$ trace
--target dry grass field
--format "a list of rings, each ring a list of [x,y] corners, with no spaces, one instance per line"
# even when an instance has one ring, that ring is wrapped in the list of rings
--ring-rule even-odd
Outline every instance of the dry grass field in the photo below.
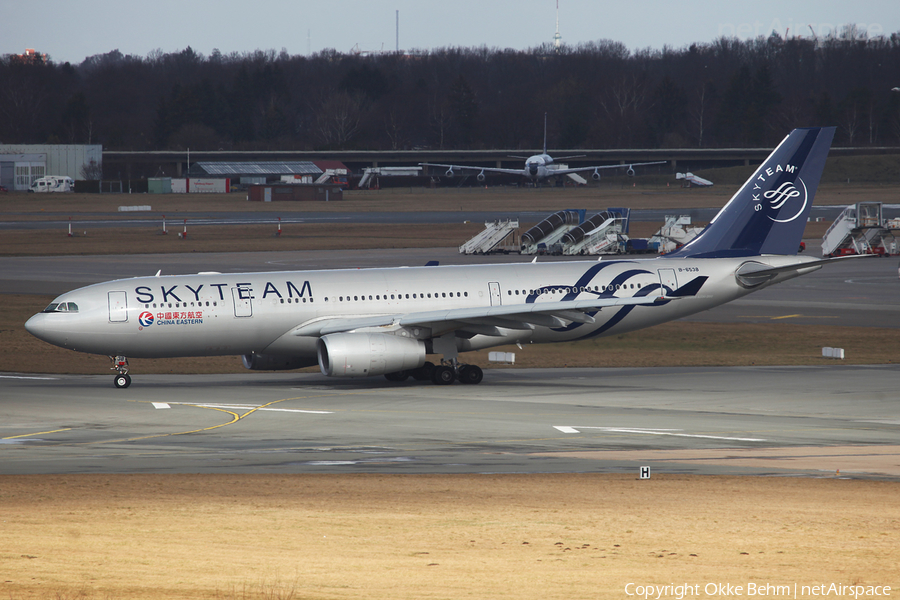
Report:
[[[0,595],[10,599],[349,599],[626,599],[637,590],[627,584],[700,586],[685,598],[722,597],[706,584],[742,585],[739,597],[751,597],[750,586],[787,585],[792,597],[813,598],[801,588],[819,585],[890,586],[894,596],[900,586],[900,520],[896,484],[862,480],[661,476],[643,481],[624,475],[322,476],[318,475],[245,475],[18,476],[0,478],[0,587]],[[662,598],[678,598],[672,588]]]

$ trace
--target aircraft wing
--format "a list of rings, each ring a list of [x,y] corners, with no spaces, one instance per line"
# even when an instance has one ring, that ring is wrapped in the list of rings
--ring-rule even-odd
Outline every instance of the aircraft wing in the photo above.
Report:
[[[640,166],[661,164],[665,164],[666,161],[655,161],[653,162],[633,163],[629,163],[617,165],[608,165],[560,169],[548,169],[555,175],[565,175],[571,173],[585,172],[592,171],[610,169],[619,169],[621,168],[630,169],[635,166]]]
[[[419,163],[420,166],[439,167],[456,171],[469,172],[484,172],[499,173],[517,175],[523,175],[524,169],[520,168],[516,169],[497,168],[489,167],[480,167],[457,165],[430,163]]]
[[[607,307],[649,305],[670,301],[677,298],[658,296],[603,298],[554,302],[544,302],[499,306],[490,306],[380,315],[361,317],[341,317],[318,319],[303,324],[293,330],[292,335],[314,337],[372,327],[396,327],[413,326],[428,327],[434,330],[462,329],[489,335],[502,335],[496,328],[519,329],[532,329],[534,325],[553,327],[564,327],[567,322],[594,323],[594,318],[586,312]]]

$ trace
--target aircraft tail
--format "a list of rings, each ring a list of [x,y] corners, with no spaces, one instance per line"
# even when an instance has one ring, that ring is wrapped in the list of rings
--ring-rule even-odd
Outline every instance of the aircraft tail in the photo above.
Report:
[[[699,236],[677,251],[666,255],[673,257],[705,257],[752,256],[769,254],[792,255],[797,253],[835,131],[835,127],[794,129],[778,146],[715,217]]]
[[[547,114],[545,111],[544,118],[544,127],[543,150],[543,154],[546,155],[547,153]]]

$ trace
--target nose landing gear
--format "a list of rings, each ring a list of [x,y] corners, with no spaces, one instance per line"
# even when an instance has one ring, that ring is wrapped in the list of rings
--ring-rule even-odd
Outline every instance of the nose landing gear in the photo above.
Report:
[[[111,370],[118,371],[114,378],[114,386],[121,389],[129,387],[131,383],[131,378],[128,374],[128,362],[126,357],[122,356],[110,357],[113,364]]]

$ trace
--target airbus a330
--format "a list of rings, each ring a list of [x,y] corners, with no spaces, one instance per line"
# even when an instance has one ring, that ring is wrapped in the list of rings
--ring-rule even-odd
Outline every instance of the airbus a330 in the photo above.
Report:
[[[817,260],[797,253],[835,128],[810,128],[790,132],[698,237],[674,253],[651,259],[616,258],[594,261],[438,266],[232,274],[210,273],[132,278],[92,285],[63,294],[25,324],[28,331],[42,340],[70,350],[110,356],[117,388],[129,387],[128,358],[240,355],[249,370],[277,370],[319,365],[321,372],[330,377],[361,377],[383,375],[393,382],[413,378],[441,384],[482,382],[483,369],[461,362],[461,353],[513,343],[563,342],[620,334],[707,310],[841,259]]]

